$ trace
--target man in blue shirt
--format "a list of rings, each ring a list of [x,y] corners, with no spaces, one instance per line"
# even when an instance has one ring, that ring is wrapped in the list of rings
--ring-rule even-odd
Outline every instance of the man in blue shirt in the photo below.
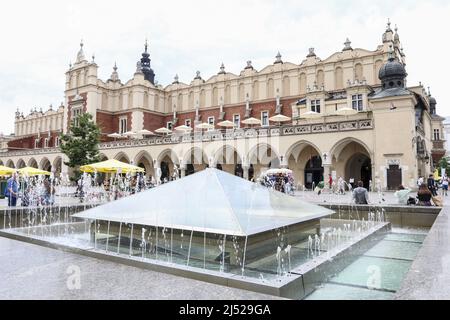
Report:
[[[17,172],[14,172],[11,178],[7,180],[7,185],[5,195],[8,199],[8,206],[11,207],[15,207],[17,203],[18,191],[19,187],[18,178]]]

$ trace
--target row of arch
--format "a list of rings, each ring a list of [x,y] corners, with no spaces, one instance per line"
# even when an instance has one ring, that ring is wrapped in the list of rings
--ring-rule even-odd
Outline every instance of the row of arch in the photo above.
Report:
[[[242,177],[250,179],[254,176],[258,176],[262,171],[271,168],[287,167],[293,171],[295,180],[299,183],[310,187],[314,181],[315,185],[324,179],[324,168],[323,163],[327,162],[330,172],[334,171],[348,181],[353,178],[355,181],[362,180],[367,186],[372,178],[372,155],[367,145],[355,138],[348,138],[336,143],[327,156],[315,145],[308,141],[299,141],[290,147],[284,155],[280,154],[279,150],[267,143],[258,144],[245,154],[233,146],[225,145],[208,155],[205,151],[197,147],[191,148],[180,157],[171,149],[165,149],[154,158],[146,151],[140,152],[132,159],[123,151],[117,153],[113,158],[120,161],[133,164],[144,168],[148,175],[155,175],[155,169],[160,168],[162,172],[162,177],[169,177],[173,174],[175,165],[179,167],[188,175],[212,166]],[[102,160],[107,160],[108,156],[102,155]],[[323,158],[331,156],[331,161]]]
[[[326,179],[325,175],[334,171],[348,181],[353,178],[355,181],[362,180],[367,186],[372,178],[372,154],[367,145],[358,139],[349,137],[338,142],[326,153],[310,141],[302,140],[295,143],[282,155],[277,148],[267,143],[261,143],[255,146],[245,153],[230,145],[223,145],[218,149],[208,154],[199,147],[193,147],[187,150],[181,157],[172,149],[167,148],[154,157],[147,151],[142,149],[133,159],[126,152],[121,151],[109,157],[101,153],[101,161],[111,158],[145,168],[147,176],[154,176],[156,171],[160,169],[162,174],[162,178],[169,178],[173,175],[175,166],[179,167],[185,176],[200,171],[210,166],[250,179],[268,168],[286,167],[292,170],[296,181],[308,187]],[[0,164],[19,169],[28,166],[56,173],[61,173],[62,165],[62,157],[58,156],[52,161],[45,157],[38,161],[33,157],[27,161],[20,159],[14,163],[11,159],[3,163],[0,159]],[[324,172],[324,162],[330,171]]]

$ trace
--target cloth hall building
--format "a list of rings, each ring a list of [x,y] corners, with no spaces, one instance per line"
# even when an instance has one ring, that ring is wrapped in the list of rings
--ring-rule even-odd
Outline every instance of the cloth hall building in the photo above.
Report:
[[[429,174],[444,154],[443,119],[436,112],[436,101],[422,85],[407,86],[406,59],[397,29],[392,30],[389,23],[374,51],[353,47],[348,39],[341,50],[322,60],[312,47],[300,63],[284,62],[279,52],[272,64],[257,71],[249,60],[239,74],[228,73],[223,64],[216,74],[204,80],[198,71],[191,83],[181,83],[176,75],[173,83],[164,87],[156,82],[147,45],[137,64],[135,75],[126,82],[120,80],[116,65],[108,81],[100,80],[97,75],[98,64],[86,59],[82,43],[75,62],[66,73],[65,102],[44,112],[36,109],[26,116],[18,110],[15,119],[15,132],[13,136],[3,138],[0,156],[0,164],[17,168],[31,166],[60,173],[70,173],[70,169],[64,165],[65,157],[59,150],[59,134],[67,132],[70,124],[81,113],[91,113],[102,132],[102,141],[99,147],[103,159],[116,159],[144,167],[147,174],[163,178],[172,176],[176,166],[182,176],[213,166],[248,179],[258,175],[263,169],[283,167],[293,170],[296,183],[310,187],[330,174],[347,179],[362,180],[368,187],[369,181],[376,182],[384,189],[395,189],[401,184],[414,188],[417,177]],[[154,131],[163,127],[171,129],[184,125],[195,129],[184,134],[145,136],[138,134],[143,130]],[[287,122],[273,122],[268,120],[279,113],[292,119]],[[113,133],[123,134],[128,132],[137,133],[123,139],[107,138]],[[196,127],[203,122],[213,124],[217,129],[202,130]],[[225,119],[235,124],[234,128],[224,128],[217,125]],[[244,121],[251,117],[261,120],[258,125],[245,125]],[[344,113],[351,108],[357,113]]]

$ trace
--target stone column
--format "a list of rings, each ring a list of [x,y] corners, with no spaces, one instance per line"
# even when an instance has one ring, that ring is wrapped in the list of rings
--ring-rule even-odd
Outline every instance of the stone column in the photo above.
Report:
[[[245,180],[249,180],[249,168],[251,167],[247,166],[243,166],[242,169],[243,167],[243,177]]]
[[[288,162],[285,156],[280,156],[280,167],[283,169],[287,169],[288,167]]]
[[[182,165],[180,166],[181,174],[181,178],[184,178],[186,175],[186,165]]]
[[[324,171],[324,191],[330,191],[329,180],[329,176],[331,173],[331,165],[323,165]]]

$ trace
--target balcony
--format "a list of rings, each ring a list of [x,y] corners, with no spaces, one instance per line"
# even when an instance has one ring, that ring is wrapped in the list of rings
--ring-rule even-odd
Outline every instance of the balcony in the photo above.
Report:
[[[445,142],[447,141],[443,140],[433,140],[432,143],[433,143],[433,147],[432,151],[439,151],[444,150],[445,152]]]

